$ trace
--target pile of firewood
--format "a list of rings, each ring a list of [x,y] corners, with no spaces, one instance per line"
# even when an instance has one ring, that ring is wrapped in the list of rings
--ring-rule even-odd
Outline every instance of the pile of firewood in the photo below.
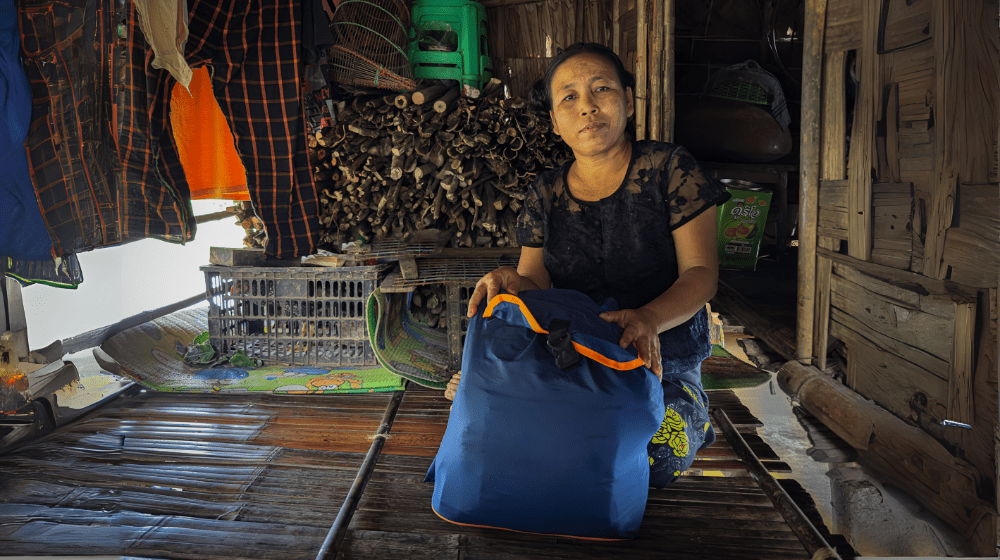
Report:
[[[266,247],[267,241],[267,235],[263,223],[256,215],[253,210],[251,202],[236,202],[235,207],[235,214],[238,224],[244,228],[246,235],[243,241],[245,247],[252,248],[262,248]]]
[[[320,218],[326,229],[320,242],[335,244],[363,237],[368,240],[408,234],[430,228],[451,232],[449,247],[514,246],[516,222],[528,186],[538,173],[566,161],[572,153],[552,132],[548,117],[535,114],[524,99],[502,99],[502,84],[494,83],[477,99],[460,97],[458,86],[450,89],[441,82],[432,82],[416,92],[384,96],[355,96],[338,116],[338,125],[324,129],[310,140],[321,205]]]
[[[448,309],[446,300],[447,296],[447,290],[445,284],[430,284],[416,287],[413,292],[410,307],[411,313],[415,319],[426,324],[431,327],[445,328],[447,324],[447,317]]]

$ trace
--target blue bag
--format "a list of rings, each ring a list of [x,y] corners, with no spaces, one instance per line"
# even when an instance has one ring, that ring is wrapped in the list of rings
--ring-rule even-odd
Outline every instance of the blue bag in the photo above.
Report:
[[[646,448],[665,416],[663,390],[657,377],[632,353],[617,346],[623,329],[599,318],[601,312],[618,308],[611,299],[602,308],[578,291],[550,289],[498,295],[469,324],[462,364],[462,376],[445,435],[425,480],[435,484],[431,506],[440,517],[453,523],[582,538],[619,540],[637,536],[647,501],[650,461]]]

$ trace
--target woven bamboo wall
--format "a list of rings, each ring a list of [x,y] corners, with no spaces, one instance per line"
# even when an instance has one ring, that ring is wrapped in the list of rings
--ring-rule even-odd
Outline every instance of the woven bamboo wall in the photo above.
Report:
[[[967,496],[916,471],[896,478],[931,511],[969,536],[976,553],[994,555],[997,535],[993,517],[978,519],[956,506],[960,499],[996,504],[997,352],[997,282],[1000,271],[1000,193],[996,165],[1000,62],[997,0],[829,0],[827,5],[821,96],[822,109],[814,354],[823,368],[830,338],[842,342],[846,350],[846,384],[906,422],[929,433],[978,477],[976,496]],[[924,457],[890,457],[890,462],[918,464]],[[944,420],[970,425],[972,429],[941,427]]]
[[[610,10],[612,0],[549,0],[529,2],[514,0],[489,0],[483,3],[487,8],[487,16],[489,27],[489,46],[497,76],[506,82],[512,96],[527,97],[534,82],[541,78],[551,57],[555,55],[557,48],[563,48],[577,41],[595,42],[610,45],[612,20]]]

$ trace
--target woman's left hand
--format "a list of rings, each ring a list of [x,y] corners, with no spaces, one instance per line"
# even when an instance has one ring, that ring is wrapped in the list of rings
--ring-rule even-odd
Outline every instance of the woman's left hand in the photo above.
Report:
[[[622,348],[627,348],[629,344],[634,344],[638,351],[639,358],[643,360],[644,365],[648,368],[662,380],[662,366],[656,316],[650,311],[642,309],[627,309],[617,311],[603,312],[600,317],[609,322],[618,324],[625,331],[619,343]]]

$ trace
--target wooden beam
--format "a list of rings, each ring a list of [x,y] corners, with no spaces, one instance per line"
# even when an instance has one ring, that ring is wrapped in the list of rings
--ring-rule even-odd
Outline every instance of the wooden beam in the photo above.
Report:
[[[816,359],[816,365],[821,371],[826,369],[830,321],[830,308],[832,263],[828,258],[818,257],[817,262],[816,295],[816,309],[814,330],[813,355]]]
[[[636,0],[637,20],[637,44],[635,70],[636,85],[635,98],[635,108],[636,140],[646,139],[648,96],[647,92],[648,72],[648,32],[647,3],[652,0]]]
[[[663,77],[661,68],[663,47],[663,18],[664,0],[651,0],[652,4],[651,20],[652,24],[652,34],[649,58],[649,111],[648,116],[649,138],[658,141],[663,141],[661,130],[662,119],[661,108],[663,96]]]
[[[621,49],[621,0],[613,0],[612,5],[612,16],[613,20],[612,27],[612,50],[621,58],[623,58],[623,53]]]
[[[826,23],[827,28],[825,34],[825,52],[829,53],[846,51],[861,48],[861,27],[860,0],[829,0]]]
[[[846,52],[835,52],[826,54],[823,68],[821,156],[822,162],[821,181],[842,180],[846,178],[846,80],[845,76],[846,60]]]
[[[796,399],[807,410],[859,452],[861,462],[888,478],[966,538],[972,538],[975,554],[983,556],[995,555],[996,541],[975,537],[984,532],[982,523],[995,524],[995,505],[979,498],[977,492],[980,474],[971,464],[955,457],[935,439],[917,427],[912,426],[816,369],[791,360],[777,373],[777,382],[784,392]]]
[[[852,382],[848,385],[857,392],[912,425],[918,425],[926,431],[933,430],[932,435],[942,435],[946,429],[956,432],[961,429],[941,427],[938,422],[947,418],[947,398],[948,382],[929,372],[888,352],[883,351],[867,340],[853,340],[848,345],[848,366],[853,372]]]
[[[976,303],[955,303],[955,319],[954,328],[953,351],[951,358],[951,373],[949,377],[948,394],[948,419],[971,425],[975,420],[973,385],[974,349],[976,322]],[[985,398],[998,398],[995,394]]]
[[[944,280],[931,279],[919,274],[865,261],[860,261],[851,257],[840,254],[825,248],[819,248],[817,254],[838,263],[844,264],[867,275],[876,277],[887,282],[935,296],[947,296],[961,302],[972,302],[976,301],[978,291],[974,288]]]
[[[880,83],[879,58],[876,47],[882,0],[860,0],[862,19],[862,47],[858,53],[857,71],[860,84],[854,111],[854,120],[849,151],[849,177],[850,182],[848,211],[850,220],[848,250],[851,257],[866,261],[871,259],[871,221],[870,216],[872,175],[876,119],[877,96],[881,89]]]
[[[663,12],[664,20],[663,26],[665,37],[663,47],[663,79],[664,89],[662,110],[663,141],[673,142],[674,135],[675,105],[675,41],[675,15],[676,7],[675,0],[664,0],[664,8]]]
[[[892,83],[886,108],[887,112],[885,117],[886,123],[886,147],[888,163],[890,175],[890,180],[894,182],[901,182],[900,156],[899,143],[898,104],[898,83]]]
[[[800,165],[800,212],[799,229],[797,329],[795,347],[795,358],[809,363],[813,357],[813,339],[816,285],[816,256],[820,162],[821,91],[824,33],[826,16],[827,0],[807,0],[805,7],[805,22],[802,82],[801,136]]]
[[[848,272],[843,265],[835,265],[831,283],[831,303],[834,309],[834,315],[839,321],[864,335],[871,340],[891,340],[891,344],[880,344],[887,352],[898,346],[905,352],[901,357],[922,365],[908,355],[928,355],[924,359],[939,366],[935,370],[927,366],[930,371],[935,372],[943,379],[948,379],[949,364],[953,351],[954,343],[951,332],[955,329],[955,318],[943,317],[920,309],[920,302],[913,304],[886,296],[845,278],[838,273]],[[878,338],[867,336],[874,332]],[[848,316],[845,321],[841,314]],[[975,309],[975,303],[969,305]],[[949,307],[955,308],[953,302]]]

